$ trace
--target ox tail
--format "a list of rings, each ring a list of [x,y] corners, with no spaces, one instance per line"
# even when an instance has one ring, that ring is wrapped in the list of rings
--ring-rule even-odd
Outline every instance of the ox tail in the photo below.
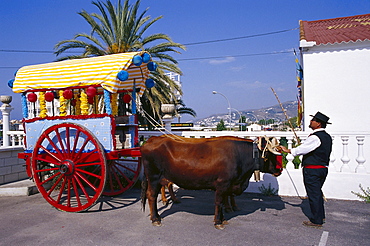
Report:
[[[145,212],[145,208],[146,204],[147,196],[146,197],[148,186],[148,182],[145,176],[144,178],[141,185],[142,187],[141,193],[141,197],[142,211]]]

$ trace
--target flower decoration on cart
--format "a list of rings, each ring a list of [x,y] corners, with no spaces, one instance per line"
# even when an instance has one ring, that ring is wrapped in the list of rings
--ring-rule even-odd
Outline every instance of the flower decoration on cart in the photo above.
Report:
[[[62,211],[75,212],[83,211],[94,205],[101,194],[110,196],[120,194],[127,190],[134,185],[140,174],[141,162],[133,158],[141,156],[138,135],[138,120],[136,109],[136,98],[142,96],[145,89],[151,89],[156,84],[149,77],[150,72],[157,70],[157,65],[153,62],[149,53],[145,51],[141,51],[70,60],[23,67],[16,72],[15,79],[7,83],[16,93],[21,93],[25,140],[25,151],[17,156],[26,161],[26,168],[28,176],[33,179],[42,196],[53,206]],[[127,165],[122,164],[126,158],[131,159]]]
[[[157,70],[157,64],[153,62],[149,53],[143,51],[139,52],[123,53],[97,57],[64,61],[23,67],[16,74],[16,78],[9,81],[8,85],[12,87],[13,91],[23,93],[24,98],[22,100],[23,115],[24,119],[37,117],[44,118],[49,116],[84,115],[104,113],[118,115],[119,106],[118,94],[123,91],[131,91],[135,90],[135,94],[141,96],[145,89],[149,89],[155,86],[155,82],[149,78],[149,72]],[[124,92],[123,102],[127,104],[136,99],[136,95],[131,95],[126,92]]]

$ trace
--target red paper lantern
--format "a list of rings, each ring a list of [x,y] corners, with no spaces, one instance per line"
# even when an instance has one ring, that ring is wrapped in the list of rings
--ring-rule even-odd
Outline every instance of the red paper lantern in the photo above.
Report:
[[[32,93],[27,94],[27,97],[28,101],[32,102],[36,102],[37,100],[37,95],[36,94],[32,92]]]
[[[71,101],[71,105],[74,106],[76,106],[76,99],[72,99]]]
[[[131,96],[129,94],[125,94],[123,97],[124,104],[125,103],[130,103],[131,99]]]
[[[63,93],[63,97],[67,100],[72,99],[73,95],[73,94],[72,90],[68,89],[66,90],[64,90]]]
[[[54,100],[54,93],[52,92],[46,92],[45,95],[45,100],[48,102],[50,102]]]
[[[95,87],[91,86],[86,89],[86,93],[88,97],[94,97],[96,95],[97,91]]]

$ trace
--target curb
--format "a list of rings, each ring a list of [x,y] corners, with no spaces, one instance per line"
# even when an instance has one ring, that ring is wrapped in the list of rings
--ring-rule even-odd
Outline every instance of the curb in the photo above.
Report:
[[[34,182],[28,179],[27,180],[23,180],[5,184],[1,185],[0,186],[0,196],[29,196],[38,193],[37,187],[35,186]]]

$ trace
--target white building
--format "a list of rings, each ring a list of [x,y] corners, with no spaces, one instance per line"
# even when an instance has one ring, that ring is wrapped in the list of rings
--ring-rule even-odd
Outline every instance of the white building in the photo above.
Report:
[[[314,21],[300,21],[300,47],[303,64],[303,85],[302,83],[305,126],[304,130],[309,130],[308,126],[311,118],[309,115],[314,114],[319,111],[329,116],[332,123],[328,128],[328,132],[343,132],[354,131],[359,132],[370,131],[370,114],[367,108],[370,102],[370,14]]]

